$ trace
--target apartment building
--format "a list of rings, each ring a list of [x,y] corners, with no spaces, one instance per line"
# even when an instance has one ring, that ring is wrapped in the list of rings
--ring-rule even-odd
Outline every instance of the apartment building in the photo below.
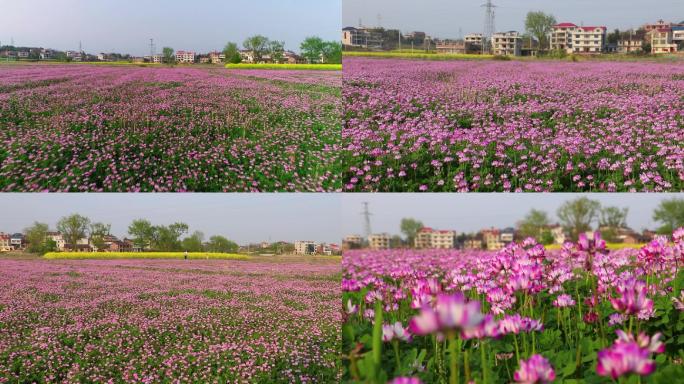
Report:
[[[624,39],[622,40],[618,40],[617,44],[617,48],[616,52],[624,54],[629,53],[635,53],[642,52],[643,48],[643,39]]]
[[[650,36],[651,46],[651,53],[656,54],[661,54],[672,53],[677,52],[678,45],[673,41],[673,32],[671,27],[663,27],[665,28],[655,29],[648,32],[648,36]]]
[[[302,255],[312,255],[316,253],[317,247],[317,243],[313,241],[295,241],[294,245],[295,249],[295,254]]]
[[[492,36],[492,51],[494,55],[503,56],[520,56],[522,48],[522,38],[517,31],[509,31],[507,32],[503,32],[497,33]]]
[[[380,234],[372,234],[368,236],[368,242],[370,248],[375,250],[386,249],[390,249],[390,242],[391,238],[389,234],[385,233]]]
[[[578,26],[572,23],[561,23],[554,26],[551,33],[551,38],[550,45],[552,50],[562,50],[568,53],[581,54],[599,54],[605,51],[606,45],[606,38],[607,28],[604,26]]]
[[[366,28],[345,27],[342,31],[342,42],[344,46],[355,47],[370,49],[382,49],[383,37],[381,32],[374,29]]]
[[[176,61],[180,63],[194,63],[195,61],[195,56],[196,56],[195,52],[189,51],[177,51],[175,55],[176,57]]]
[[[0,252],[8,252],[12,250],[13,249],[11,245],[11,235],[4,233],[0,233]]]
[[[415,248],[420,249],[450,249],[455,247],[457,232],[449,230],[436,230],[426,227],[419,230],[414,241]]]

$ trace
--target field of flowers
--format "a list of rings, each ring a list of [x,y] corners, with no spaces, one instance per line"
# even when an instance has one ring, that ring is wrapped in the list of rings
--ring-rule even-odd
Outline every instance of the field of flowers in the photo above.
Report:
[[[548,251],[531,238],[497,252],[444,250],[424,251],[399,250],[381,251],[353,251],[345,253],[343,260],[344,274],[342,282],[345,322],[343,327],[344,379],[350,381],[381,383],[389,380],[393,383],[546,383],[550,382],[581,383],[625,382],[636,383],[681,383],[684,373],[684,227],[674,232],[671,241],[662,236],[640,249],[607,250],[598,233],[592,241],[583,235],[577,243],[566,243],[561,251]]]
[[[49,252],[42,256],[46,259],[185,259],[185,252]],[[188,259],[217,259],[246,260],[251,258],[246,255],[223,253],[199,252],[190,252],[186,255]]]
[[[98,382],[103,383],[313,383],[332,383],[340,381],[337,363],[340,348],[339,261],[318,261],[290,260],[286,265],[279,261],[230,261],[126,260],[57,261],[0,258],[0,383]]]
[[[248,71],[249,75],[222,68],[104,66],[82,65],[4,65],[0,70],[0,166],[0,191],[333,191],[342,187],[338,162],[341,125],[341,73],[337,71],[297,71],[296,75],[271,71]]]
[[[680,63],[638,62],[549,62],[453,61],[445,62],[347,57],[344,61],[343,88],[344,119],[343,138],[344,189],[348,191],[680,191],[684,188],[684,69]]]

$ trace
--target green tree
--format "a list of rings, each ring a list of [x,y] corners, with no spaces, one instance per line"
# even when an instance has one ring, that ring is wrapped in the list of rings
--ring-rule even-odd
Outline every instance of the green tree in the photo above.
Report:
[[[181,250],[181,244],[180,237],[184,234],[188,232],[188,224],[180,223],[175,223],[168,226],[155,226],[154,229],[152,241],[152,247],[156,250],[166,252],[178,251]]]
[[[541,210],[532,209],[518,225],[518,235],[523,238],[532,237],[539,238],[542,233],[543,229],[548,226],[550,221],[546,212]]]
[[[329,41],[325,42],[322,48],[322,53],[324,58],[324,62],[330,64],[342,64],[342,43],[335,41]]]
[[[104,250],[105,246],[105,237],[110,235],[111,231],[111,224],[97,223],[92,223],[90,226],[90,241],[94,247],[100,250]]]
[[[390,242],[390,248],[394,249],[403,247],[404,243],[403,239],[399,236],[397,235],[395,235],[391,237]]]
[[[238,248],[239,248],[237,244],[233,242],[222,236],[217,235],[210,237],[209,241],[207,245],[207,251],[215,253],[228,253],[237,252]]]
[[[164,47],[162,51],[163,53],[163,59],[164,63],[168,64],[172,64],[175,63],[175,57],[173,48],[169,47]]]
[[[591,223],[596,219],[600,209],[600,203],[597,201],[591,200],[586,197],[582,197],[580,198],[566,202],[558,209],[557,214],[565,231],[569,233],[572,240],[576,241],[581,233],[591,230]]]
[[[133,244],[137,247],[143,250],[148,249],[151,245],[152,240],[154,236],[154,228],[151,223],[147,220],[143,219],[139,219],[133,221],[128,228],[128,232],[133,238]]]
[[[301,55],[306,59],[308,63],[316,63],[320,62],[322,55],[324,51],[325,42],[321,38],[316,36],[308,37],[302,42],[300,47]]]
[[[525,22],[526,31],[535,37],[539,41],[540,47],[540,51],[543,51],[548,45],[548,36],[551,32],[553,26],[557,23],[555,17],[552,15],[540,11],[536,12],[528,12]]]
[[[657,231],[661,234],[666,235],[670,235],[676,229],[684,226],[684,199],[676,198],[662,200],[653,213],[653,220],[661,224]]]
[[[269,41],[268,46],[268,51],[272,61],[276,63],[282,63],[284,56],[284,49],[285,43],[281,41]]]
[[[256,35],[247,38],[243,43],[244,48],[253,52],[255,62],[261,62],[263,57],[268,51],[269,40],[267,37],[260,35]]]
[[[599,228],[601,231],[602,236],[606,241],[615,243],[619,241],[618,234],[619,229],[627,226],[626,220],[628,213],[628,208],[610,207],[603,207],[599,213]]]
[[[226,63],[233,63],[233,64],[241,62],[241,58],[237,44],[233,42],[228,42],[225,46],[223,50],[223,54],[225,55],[225,59],[224,59]]]
[[[549,245],[554,243],[555,239],[551,231],[547,229],[542,229],[538,242],[544,245]]]
[[[415,219],[411,218],[403,218],[400,225],[401,232],[406,236],[406,242],[409,247],[414,247],[415,243],[414,241],[417,233],[420,229],[424,227],[423,223]]]
[[[182,240],[182,250],[190,252],[202,252],[203,248],[204,234],[199,231],[195,231],[189,236]]]
[[[73,214],[59,220],[57,227],[58,231],[62,234],[67,244],[73,249],[74,249],[79,240],[87,237],[90,221],[88,218],[77,214]]]
[[[39,254],[41,255],[55,249],[50,249],[48,242],[47,234],[49,230],[48,224],[34,222],[32,226],[24,230],[25,238],[28,243],[27,251],[33,253]]]

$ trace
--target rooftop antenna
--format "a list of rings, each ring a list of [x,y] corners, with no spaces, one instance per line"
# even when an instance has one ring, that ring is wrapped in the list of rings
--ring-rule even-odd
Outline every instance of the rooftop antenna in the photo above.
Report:
[[[372,234],[371,225],[371,215],[372,215],[369,210],[369,203],[367,202],[363,202],[364,209],[362,213],[364,217],[365,231],[366,238]]]
[[[492,0],[487,0],[487,2],[481,6],[485,8],[485,16],[482,46],[483,52],[489,52],[489,48],[487,46],[489,41],[490,42],[495,30],[495,9],[497,6],[492,3]]]

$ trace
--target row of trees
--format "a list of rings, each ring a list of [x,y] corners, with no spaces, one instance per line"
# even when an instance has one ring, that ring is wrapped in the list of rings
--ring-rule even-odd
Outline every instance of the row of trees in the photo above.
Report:
[[[334,41],[326,41],[316,36],[305,38],[300,47],[301,55],[308,63],[321,63],[338,64],[342,62],[342,46],[340,42]],[[285,42],[276,40],[272,40],[265,36],[261,35],[256,35],[246,38],[242,44],[244,49],[253,52],[255,62],[263,61],[264,57],[269,56],[271,60],[277,63],[281,63],[284,61],[285,47]],[[242,60],[238,44],[234,42],[227,42],[222,52],[225,56],[225,63],[240,63]],[[175,63],[175,52],[173,48],[169,47],[164,47],[162,51],[162,61],[167,64],[171,64]]]
[[[189,232],[189,225],[179,222],[168,225],[153,225],[149,220],[141,219],[132,221],[128,228],[128,234],[132,236],[134,246],[144,250],[157,251],[220,252],[236,252],[239,247],[236,243],[222,236],[212,236],[206,242],[203,232],[197,231],[183,238]],[[72,247],[82,239],[88,239],[89,243],[98,249],[104,249],[106,245],[106,238],[111,235],[111,225],[99,222],[94,222],[84,216],[74,214],[60,219],[57,224],[57,230],[62,236],[67,244]],[[29,252],[41,254],[57,250],[57,244],[48,237],[49,227],[46,223],[36,222],[24,231]]]
[[[565,232],[573,241],[577,240],[580,234],[592,230],[595,224],[601,231],[603,238],[610,242],[618,242],[618,230],[627,227],[628,207],[602,206],[600,202],[586,197],[581,197],[574,200],[568,201],[561,205],[556,212],[559,222]],[[528,237],[533,237],[544,244],[550,244],[554,242],[554,238],[549,228],[552,222],[547,212],[533,208],[521,221],[517,223],[516,236],[520,239]],[[673,198],[661,201],[654,211],[652,217],[654,221],[660,225],[656,232],[669,236],[676,228],[684,227],[684,199]],[[413,246],[416,235],[424,225],[421,221],[411,218],[403,218],[400,224],[400,229],[405,238],[398,237],[392,238],[394,246],[408,245]]]

